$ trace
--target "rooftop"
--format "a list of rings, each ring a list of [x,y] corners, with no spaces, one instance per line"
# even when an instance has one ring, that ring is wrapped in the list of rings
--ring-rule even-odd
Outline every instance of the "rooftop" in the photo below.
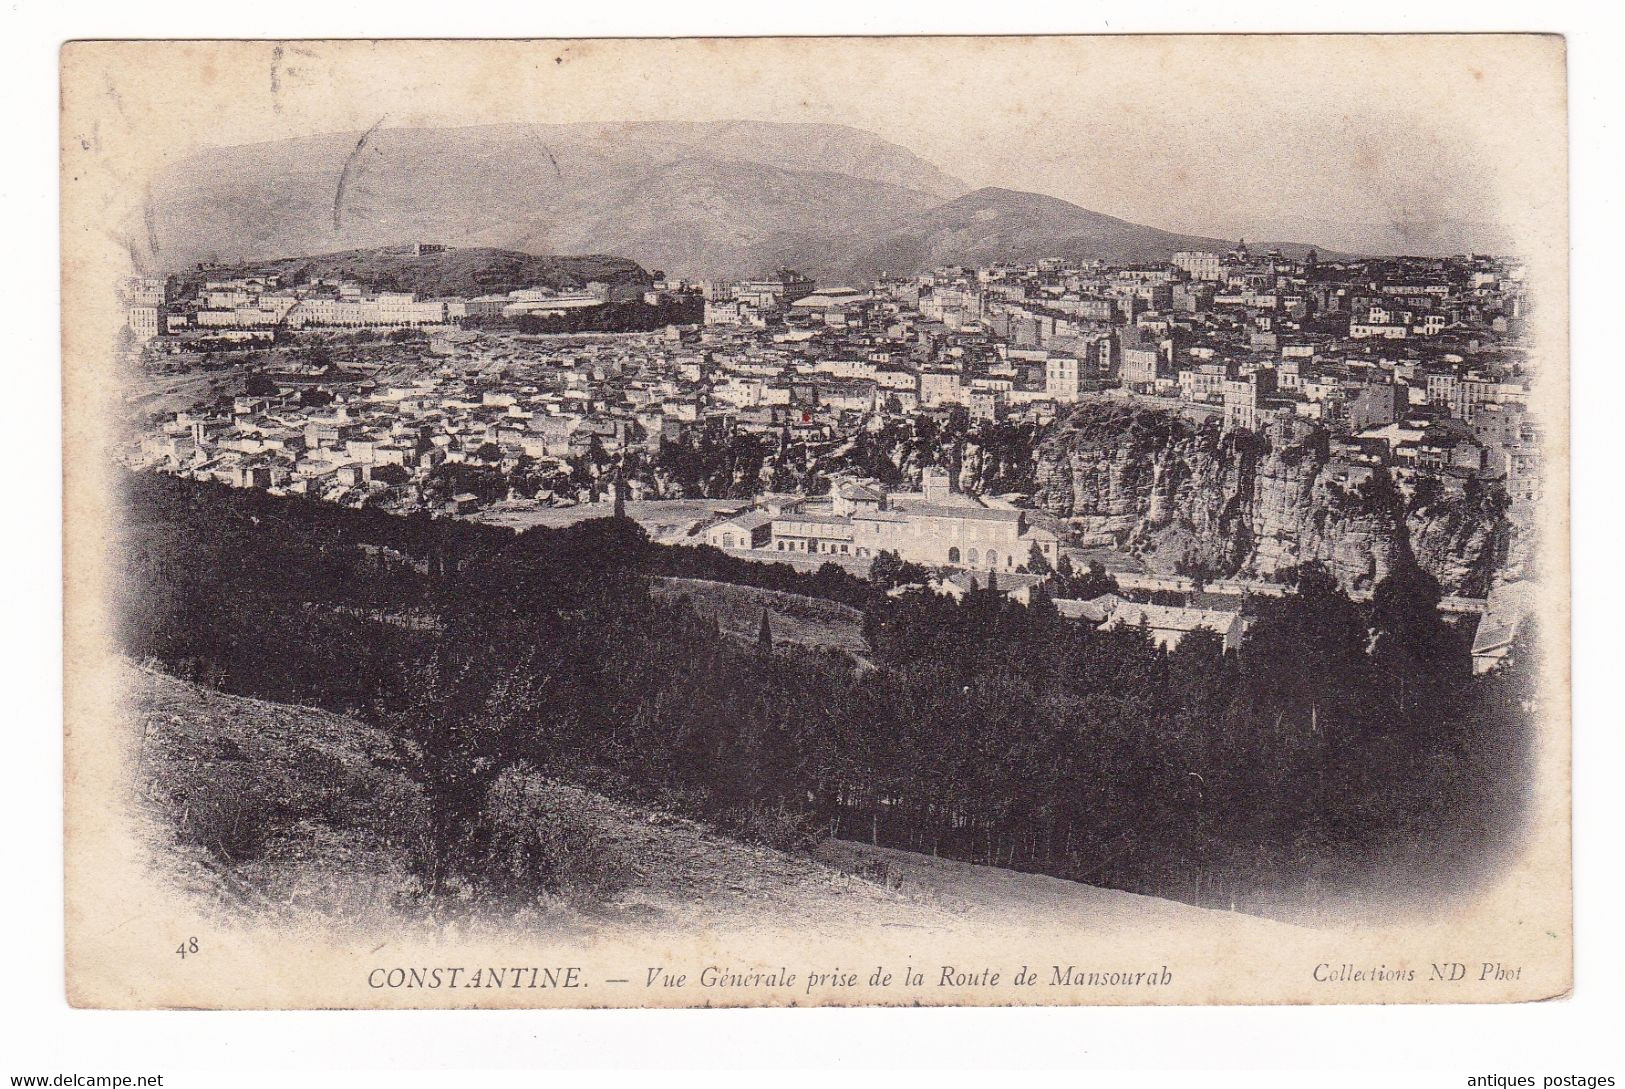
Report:
[[[1112,622],[1134,626],[1144,623],[1153,629],[1187,631],[1203,627],[1221,634],[1237,621],[1239,614],[1226,611],[1122,602],[1112,613]]]

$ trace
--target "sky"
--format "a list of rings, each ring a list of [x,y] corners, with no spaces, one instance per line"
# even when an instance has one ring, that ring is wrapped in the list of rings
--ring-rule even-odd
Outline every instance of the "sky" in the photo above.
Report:
[[[1382,232],[1441,221],[1505,224],[1518,219],[1523,193],[1562,190],[1546,181],[1566,161],[1562,40],[1526,36],[1346,36],[660,40],[576,42],[207,43],[87,47],[83,63],[100,64],[139,143],[168,158],[200,147],[367,128],[384,115],[386,125],[737,119],[833,122],[866,129],[908,148],[974,187],[994,185],[1046,193],[1101,212],[1167,229],[1222,236],[1265,232],[1336,244],[1326,233]]]

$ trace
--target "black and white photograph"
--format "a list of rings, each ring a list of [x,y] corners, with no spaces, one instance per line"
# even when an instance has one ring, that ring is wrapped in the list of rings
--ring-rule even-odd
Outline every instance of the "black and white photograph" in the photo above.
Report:
[[[1564,40],[1539,34],[1159,37],[76,42],[62,49],[68,1000],[90,1008],[286,1008],[1495,1003],[1553,998],[1570,989],[1567,147]]]

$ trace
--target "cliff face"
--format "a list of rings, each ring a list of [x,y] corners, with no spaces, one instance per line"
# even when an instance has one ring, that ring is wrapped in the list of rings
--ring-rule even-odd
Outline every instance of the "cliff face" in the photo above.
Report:
[[[1408,553],[1438,579],[1445,594],[1483,594],[1503,564],[1514,532],[1495,494],[1443,497],[1418,506],[1390,487],[1369,486],[1349,491],[1334,476],[1324,442],[1313,439],[1282,447],[1244,430],[1226,432],[1215,422],[1196,424],[1174,413],[1123,405],[1088,403],[1061,421],[1035,452],[1036,505],[1070,524],[1085,545],[1124,548],[1141,557],[1153,572],[1264,578],[1286,577],[1295,566],[1319,561],[1347,588],[1369,588]]]

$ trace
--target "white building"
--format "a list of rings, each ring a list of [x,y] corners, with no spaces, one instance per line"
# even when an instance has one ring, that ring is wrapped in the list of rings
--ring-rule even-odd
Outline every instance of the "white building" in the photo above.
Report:
[[[1173,254],[1171,262],[1174,266],[1186,272],[1193,280],[1218,281],[1222,278],[1222,260],[1220,254],[1201,251],[1181,251]]]
[[[1045,361],[1045,387],[1047,395],[1057,401],[1064,402],[1074,402],[1079,398],[1080,384],[1080,364],[1076,358],[1068,356],[1054,356]]]
[[[1059,558],[1060,537],[1054,532],[1029,522],[1028,511],[995,506],[951,490],[947,471],[935,468],[924,471],[920,493],[891,493],[850,480],[836,484],[828,501],[806,501],[784,509],[772,520],[771,547],[774,551],[869,558],[888,550],[906,561],[934,567],[1011,571],[1027,563],[1034,546],[1052,566]]]

